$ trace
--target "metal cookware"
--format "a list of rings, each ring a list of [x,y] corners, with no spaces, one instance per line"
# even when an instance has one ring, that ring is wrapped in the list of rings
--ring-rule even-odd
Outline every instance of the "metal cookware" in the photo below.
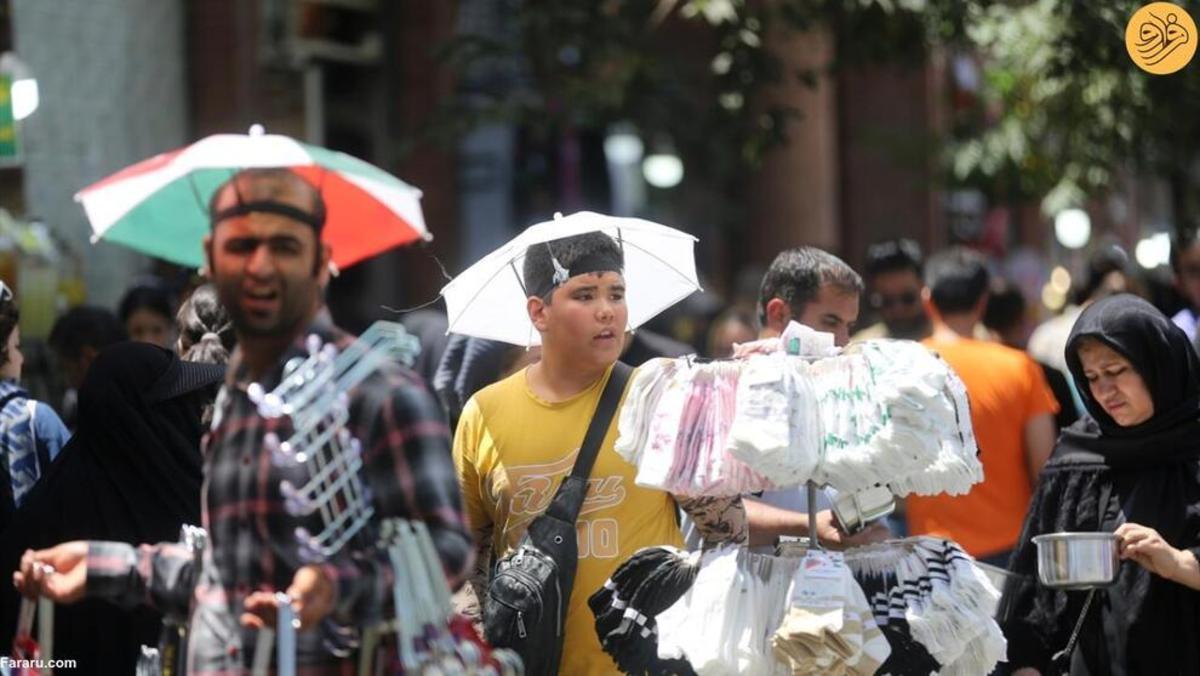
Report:
[[[863,530],[867,525],[892,513],[896,506],[895,497],[886,486],[877,485],[857,491],[840,493],[831,488],[826,488],[826,495],[831,503],[833,514],[844,531],[848,533],[853,533]]]
[[[1114,582],[1119,564],[1117,550],[1117,538],[1115,534],[1103,532],[1065,532],[1040,535],[1033,538],[1038,554],[1038,577],[1044,586],[1060,589],[1090,589],[1108,585]]]

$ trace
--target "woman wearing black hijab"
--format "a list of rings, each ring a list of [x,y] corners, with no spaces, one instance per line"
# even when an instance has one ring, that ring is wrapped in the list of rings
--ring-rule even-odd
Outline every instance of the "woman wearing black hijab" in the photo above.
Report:
[[[19,511],[0,541],[3,570],[15,571],[23,550],[78,539],[99,539],[138,543],[177,540],[181,525],[200,523],[202,407],[213,400],[225,366],[183,362],[171,351],[146,343],[122,343],[103,350],[93,363],[79,392],[79,422],[77,431]],[[95,599],[56,609],[54,658],[75,660],[84,673],[132,674],[141,644],[157,645],[161,617],[146,608],[128,611]],[[5,585],[0,605],[0,645],[10,645],[18,599],[10,583]]]
[[[1200,578],[1196,558],[1200,551],[1200,361],[1185,335],[1154,307],[1133,295],[1118,295],[1093,303],[1079,317],[1066,346],[1066,361],[1089,414],[1062,433],[1054,453],[1041,474],[1010,569],[1022,577],[1008,581],[999,610],[1007,641],[1009,664],[1017,674],[1200,674]],[[1037,584],[1035,535],[1068,531],[1117,532],[1123,560],[1114,585],[1096,592],[1071,655],[1054,656],[1066,647],[1088,594],[1052,590]]]

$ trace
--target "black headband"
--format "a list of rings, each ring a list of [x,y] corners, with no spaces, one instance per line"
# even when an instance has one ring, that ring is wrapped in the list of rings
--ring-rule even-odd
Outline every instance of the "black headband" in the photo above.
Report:
[[[220,211],[215,214],[212,221],[213,226],[222,221],[230,218],[242,216],[255,212],[281,215],[292,219],[310,226],[319,232],[323,227],[325,220],[325,212],[323,206],[318,202],[316,209],[312,212],[301,209],[292,205],[272,200],[260,200],[245,202],[240,201],[236,204]]]
[[[575,260],[569,269],[563,268],[551,251],[549,256],[556,272],[550,279],[542,280],[537,286],[529,288],[527,292],[542,298],[548,297],[554,289],[566,282],[569,278],[585,274],[600,272],[616,272],[623,275],[623,268],[620,260],[610,254],[597,252],[586,254]]]

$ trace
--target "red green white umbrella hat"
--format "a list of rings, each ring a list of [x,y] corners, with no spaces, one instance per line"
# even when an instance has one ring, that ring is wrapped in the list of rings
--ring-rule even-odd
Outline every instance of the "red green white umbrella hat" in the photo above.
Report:
[[[342,269],[396,246],[433,238],[427,230],[420,205],[421,191],[373,165],[343,153],[300,142],[286,136],[265,134],[256,126],[249,135],[221,134],[210,136],[188,146],[136,163],[79,191],[74,198],[82,204],[93,231],[92,242],[103,240],[121,244],[146,254],[196,268],[204,264],[203,239],[210,229],[207,207],[212,194],[238,170],[250,168],[287,167],[318,187],[325,201],[327,216],[322,238],[332,248],[334,265]]]

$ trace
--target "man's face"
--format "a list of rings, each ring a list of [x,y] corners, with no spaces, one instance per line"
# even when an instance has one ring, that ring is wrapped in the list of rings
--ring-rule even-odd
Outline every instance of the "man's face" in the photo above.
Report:
[[[530,300],[530,314],[535,326],[542,335],[543,353],[556,352],[566,356],[573,362],[590,369],[606,367],[618,360],[622,350],[628,319],[628,310],[625,300],[625,283],[622,275],[616,272],[598,272],[574,276],[552,292],[550,304],[535,298]]]
[[[819,289],[815,298],[808,303],[799,317],[793,317],[796,321],[815,330],[833,333],[835,337],[835,344],[840,347],[846,345],[859,313],[859,295],[851,291],[847,291],[830,284],[825,284]]]
[[[327,280],[329,250],[319,242],[313,227],[277,214],[252,212],[243,216],[226,219],[216,225],[208,243],[211,277],[221,302],[227,309],[238,333],[247,336],[280,336],[297,331],[315,310],[321,290]],[[311,197],[298,192],[291,195],[277,195],[271,198],[307,210],[312,208]],[[229,200],[233,200],[232,191],[227,191]]]
[[[928,331],[928,322],[921,300],[922,283],[915,271],[906,269],[881,272],[872,278],[872,292],[870,300],[893,337],[912,339],[923,338]]]
[[[1200,309],[1200,242],[1196,242],[1180,253],[1178,261],[1179,268],[1175,278],[1177,288],[1193,309]]]

